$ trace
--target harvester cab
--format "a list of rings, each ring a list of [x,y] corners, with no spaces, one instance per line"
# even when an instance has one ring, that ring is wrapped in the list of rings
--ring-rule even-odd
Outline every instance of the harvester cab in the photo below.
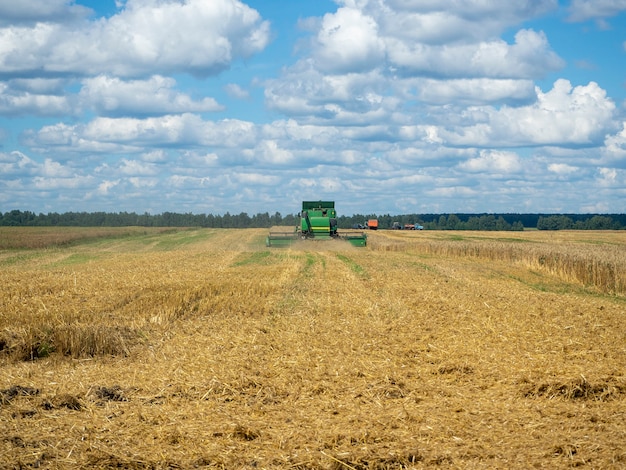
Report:
[[[300,216],[300,223],[293,232],[270,232],[266,240],[266,246],[287,246],[299,239],[306,240],[312,239],[317,240],[344,239],[354,246],[366,246],[367,235],[363,233],[353,233],[339,234],[337,226],[337,218],[334,201],[303,201]]]
[[[303,201],[302,205],[300,233],[302,238],[326,238],[337,237],[337,219],[333,201]]]

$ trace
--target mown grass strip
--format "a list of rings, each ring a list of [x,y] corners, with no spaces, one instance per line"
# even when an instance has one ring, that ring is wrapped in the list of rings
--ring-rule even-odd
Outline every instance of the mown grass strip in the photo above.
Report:
[[[47,266],[49,268],[54,268],[82,264],[87,263],[91,261],[95,261],[101,258],[101,256],[92,254],[82,253],[74,253],[59,261],[53,263]]]
[[[233,265],[235,267],[257,264],[268,264],[277,258],[269,251],[261,251],[259,252],[245,253],[240,256],[241,259],[235,262]]]
[[[367,271],[361,266],[349,257],[339,253],[336,253],[337,258],[347,265],[352,271],[360,276],[364,277],[368,277]]]

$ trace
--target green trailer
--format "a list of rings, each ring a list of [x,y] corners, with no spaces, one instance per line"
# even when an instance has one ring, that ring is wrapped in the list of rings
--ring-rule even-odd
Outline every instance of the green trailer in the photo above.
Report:
[[[321,240],[342,239],[348,241],[351,245],[361,247],[366,246],[367,237],[365,233],[359,233],[339,234],[337,226],[337,218],[334,201],[303,201],[300,216],[300,224],[295,228],[293,232],[270,232],[266,240],[267,247],[276,246],[288,246],[297,240]]]

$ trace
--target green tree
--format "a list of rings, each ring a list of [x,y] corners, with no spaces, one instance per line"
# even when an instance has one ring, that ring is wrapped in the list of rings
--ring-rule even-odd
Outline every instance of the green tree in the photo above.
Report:
[[[462,223],[459,217],[455,214],[450,214],[447,219],[446,227],[450,230],[461,230],[464,228]]]
[[[537,230],[560,230],[569,229],[573,227],[573,223],[572,219],[564,215],[554,215],[550,216],[540,216],[537,223]]]
[[[616,225],[611,217],[605,216],[596,215],[586,220],[583,225],[583,228],[589,230],[610,230],[616,228]]]

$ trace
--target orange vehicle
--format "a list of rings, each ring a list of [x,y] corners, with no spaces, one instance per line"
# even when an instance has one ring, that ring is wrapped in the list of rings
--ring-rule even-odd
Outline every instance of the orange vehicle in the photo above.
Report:
[[[376,219],[369,219],[367,223],[367,227],[371,230],[377,230],[378,228],[378,220]]]

